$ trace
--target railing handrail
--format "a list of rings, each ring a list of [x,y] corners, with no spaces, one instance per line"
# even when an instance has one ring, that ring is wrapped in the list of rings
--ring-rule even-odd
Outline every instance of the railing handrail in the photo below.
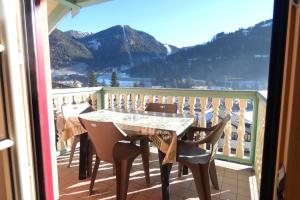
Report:
[[[78,93],[93,92],[97,92],[101,90],[103,88],[101,87],[83,87],[81,88],[72,88],[56,89],[52,89],[52,95],[60,95],[73,94]]]
[[[257,97],[257,95],[258,91],[252,90],[204,90],[194,89],[162,88],[148,88],[128,87],[104,87],[100,90],[105,94],[111,92],[115,93],[126,94],[138,94],[147,95],[168,96],[190,96],[195,97],[199,96],[204,97],[208,97],[241,98],[253,98]]]

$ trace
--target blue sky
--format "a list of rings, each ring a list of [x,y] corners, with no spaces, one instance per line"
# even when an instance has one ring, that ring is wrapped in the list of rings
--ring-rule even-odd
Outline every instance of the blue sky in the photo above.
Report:
[[[241,28],[246,28],[266,19],[271,19],[273,15],[273,0],[113,0],[108,2],[81,9],[80,13],[73,18],[69,14],[58,24],[57,28],[63,31],[72,30],[78,30],[86,32],[98,32],[115,25],[129,25],[133,28],[146,32],[154,36],[158,40],[163,43],[175,45],[179,47],[197,45],[209,41],[215,35],[220,32],[231,32]]]

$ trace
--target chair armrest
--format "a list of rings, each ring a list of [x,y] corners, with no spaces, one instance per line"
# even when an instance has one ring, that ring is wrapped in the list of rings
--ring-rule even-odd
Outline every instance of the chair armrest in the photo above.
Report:
[[[179,143],[183,143],[188,144],[193,146],[197,145],[196,146],[201,144],[208,143],[207,141],[208,141],[207,137],[204,138],[199,140],[192,141],[194,140],[178,140]]]
[[[134,142],[138,140],[144,139],[145,137],[141,135],[137,135],[133,136],[127,136],[126,139],[127,140],[131,142]]]
[[[186,134],[186,140],[193,140],[194,138],[195,133],[198,132],[208,132],[213,131],[215,127],[213,127],[205,128],[201,127],[192,126],[190,127],[184,132],[186,132],[185,136]]]
[[[207,128],[202,127],[190,126],[187,130],[190,132],[194,132],[194,133],[199,131],[202,132],[209,132],[215,129],[215,127],[211,127]]]

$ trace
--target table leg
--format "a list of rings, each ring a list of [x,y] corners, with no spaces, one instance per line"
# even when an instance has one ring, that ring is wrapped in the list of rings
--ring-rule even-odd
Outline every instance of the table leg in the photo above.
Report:
[[[88,134],[86,133],[84,133],[80,135],[80,149],[79,166],[79,180],[82,180],[87,178],[87,166],[88,148]]]
[[[188,167],[184,165],[182,167],[182,175],[188,175]],[[190,138],[186,135],[185,134],[182,138],[182,140],[191,140],[192,142],[193,138]]]
[[[150,180],[149,176],[150,178],[149,169],[149,143],[147,139],[141,139],[140,142],[140,144],[142,152],[142,158],[144,171],[145,173],[147,187],[148,186],[150,185]]]
[[[159,154],[159,159],[161,175],[162,191],[162,199],[165,200],[169,200],[169,180],[170,172],[172,167],[172,163],[170,163],[162,165],[162,162],[165,156],[165,154],[159,150],[158,152]]]
[[[88,149],[87,156],[87,178],[91,177],[92,171],[93,155],[94,149],[92,144],[90,140],[88,140],[88,144],[87,149]]]
[[[188,167],[184,165],[183,164],[182,174],[184,175],[188,175]]]

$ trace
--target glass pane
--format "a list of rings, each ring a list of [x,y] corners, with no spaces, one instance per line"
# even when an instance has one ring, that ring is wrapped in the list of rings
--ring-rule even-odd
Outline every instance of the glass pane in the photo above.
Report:
[[[0,186],[1,184],[0,191],[0,199],[12,199],[12,192],[11,181],[10,172],[9,159],[8,152],[7,150],[3,150],[1,151],[0,152]]]
[[[2,61],[0,56],[0,140],[7,138],[6,130],[5,115],[4,108],[4,104],[3,95],[4,97],[3,90],[3,82],[2,65]]]

